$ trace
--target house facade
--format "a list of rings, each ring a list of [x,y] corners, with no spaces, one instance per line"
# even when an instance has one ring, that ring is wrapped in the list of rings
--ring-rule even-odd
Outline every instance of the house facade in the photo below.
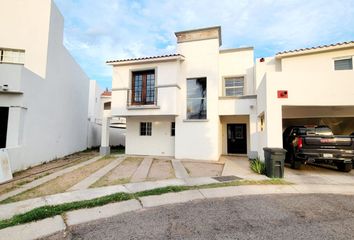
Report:
[[[246,155],[252,158],[263,157],[263,147],[282,147],[282,131],[285,126],[294,122],[309,121],[310,117],[317,121],[343,121],[350,125],[354,111],[354,87],[354,77],[351,63],[354,53],[354,43],[346,43],[329,46],[280,53],[270,58],[254,59],[254,52],[252,47],[229,49],[221,49],[222,39],[220,26],[174,33],[177,39],[176,54],[161,56],[108,61],[107,63],[113,67],[112,104],[111,116],[125,117],[127,126],[126,139],[126,154],[169,156],[180,159],[218,160],[221,155],[232,154]],[[109,153],[109,140],[102,134],[101,154]],[[105,119],[109,124],[110,116]]]
[[[89,80],[81,68],[75,61],[63,44],[63,17],[53,2],[49,0],[33,0],[29,1],[13,0],[1,1],[1,9],[8,9],[0,15],[0,27],[3,32],[0,39],[0,132],[0,157],[1,161],[0,170],[13,172],[82,150],[87,148]]]

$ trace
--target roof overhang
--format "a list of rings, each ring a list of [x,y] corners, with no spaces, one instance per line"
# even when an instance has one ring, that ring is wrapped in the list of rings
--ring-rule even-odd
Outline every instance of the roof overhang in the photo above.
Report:
[[[350,41],[352,42],[347,42],[334,44],[330,45],[325,45],[311,48],[301,49],[296,50],[288,51],[277,53],[275,57],[278,59],[290,57],[305,55],[314,54],[325,52],[335,51],[339,50],[343,50],[347,49],[354,48],[354,41]]]
[[[167,56],[162,56],[152,57],[140,58],[123,60],[109,61],[105,62],[109,65],[116,66],[130,65],[143,64],[144,64],[160,62],[177,61],[182,61],[185,59],[183,55],[171,55]]]

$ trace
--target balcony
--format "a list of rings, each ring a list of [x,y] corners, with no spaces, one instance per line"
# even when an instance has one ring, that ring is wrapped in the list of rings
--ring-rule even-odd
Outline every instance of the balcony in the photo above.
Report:
[[[22,93],[22,77],[23,65],[21,64],[0,64],[0,92],[3,93]]]
[[[112,91],[112,116],[126,117],[129,116],[157,116],[178,115],[178,106],[177,102],[180,89],[178,85],[164,85],[154,87],[154,95],[147,98],[146,97],[142,98],[141,101],[135,102],[133,98],[133,91],[130,89],[124,89]],[[140,101],[139,97],[136,99]]]
[[[157,103],[158,95],[158,87],[154,87],[152,91],[150,91],[150,95],[144,94],[142,94],[142,93],[138,96],[137,97],[133,90],[129,89],[127,91],[127,108],[128,110],[141,109],[158,109]]]

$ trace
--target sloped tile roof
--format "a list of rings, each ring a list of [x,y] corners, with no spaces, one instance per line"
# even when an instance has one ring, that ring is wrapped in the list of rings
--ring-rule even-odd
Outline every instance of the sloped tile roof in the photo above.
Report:
[[[180,54],[169,54],[167,55],[151,56],[147,57],[135,58],[128,59],[124,59],[116,60],[106,61],[106,63],[116,63],[121,62],[134,61],[147,60],[151,59],[166,58],[171,57],[184,56]]]
[[[290,50],[279,52],[275,55],[278,55],[290,53],[294,53],[306,51],[311,50],[319,49],[323,48],[334,47],[344,45],[353,44],[354,42],[354,41],[345,41],[347,42],[342,42],[326,45],[322,45],[308,48],[304,48],[298,49]]]
[[[111,91],[106,90],[100,95],[103,96],[111,96]]]

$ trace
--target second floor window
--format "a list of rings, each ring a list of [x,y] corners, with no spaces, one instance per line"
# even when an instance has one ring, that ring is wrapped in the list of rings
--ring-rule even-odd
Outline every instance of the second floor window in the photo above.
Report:
[[[244,95],[244,77],[229,77],[224,79],[225,85],[224,87],[225,91],[225,96],[240,96]]]
[[[0,63],[11,63],[20,64],[24,64],[24,53],[26,53],[22,50],[8,49],[0,49]]]
[[[187,79],[187,119],[206,119],[207,117],[207,83],[206,78],[195,78],[193,79]]]
[[[352,58],[346,58],[348,59],[344,59],[334,60],[334,64],[335,70],[351,70],[353,69],[353,65]]]
[[[155,70],[148,70],[150,71],[145,71],[133,72],[132,87],[132,104],[140,105],[145,104],[154,104],[155,100]]]

